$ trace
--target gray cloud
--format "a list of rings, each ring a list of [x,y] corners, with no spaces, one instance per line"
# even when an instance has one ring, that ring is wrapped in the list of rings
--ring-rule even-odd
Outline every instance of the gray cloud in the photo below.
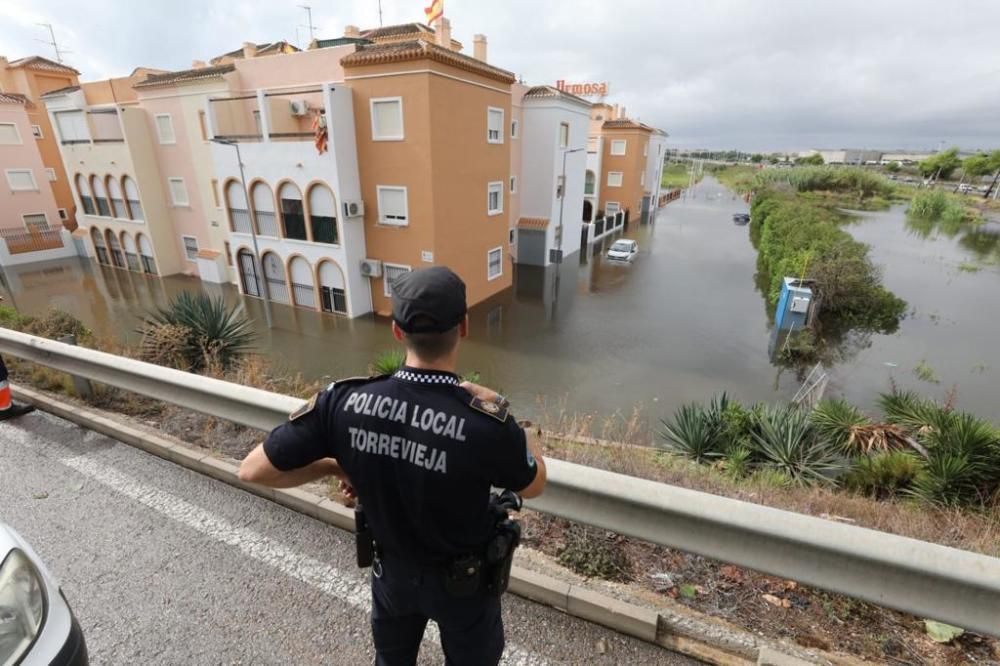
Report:
[[[447,1],[446,10],[456,36],[471,50],[472,33],[487,33],[490,43],[490,60],[531,82],[610,81],[613,101],[627,105],[630,114],[671,133],[673,146],[738,147],[746,150],[795,149],[817,146],[936,148],[941,141],[967,148],[1000,147],[1000,42],[994,36],[1000,22],[1000,4],[989,0]],[[297,40],[297,27],[306,23],[301,3],[234,3],[217,0],[123,3],[121,0],[93,0],[85,5],[67,0],[36,0],[31,9],[0,6],[0,44],[10,58],[49,49],[33,40],[46,36],[36,21],[56,25],[57,37],[75,52],[67,59],[84,73],[84,80],[125,74],[137,65],[185,69],[195,59],[205,59],[239,46],[243,41]],[[318,36],[342,35],[344,24],[377,25],[377,0],[314,4],[313,19]],[[382,0],[386,23],[422,20],[422,0]],[[298,36],[307,41],[307,30],[298,28]]]

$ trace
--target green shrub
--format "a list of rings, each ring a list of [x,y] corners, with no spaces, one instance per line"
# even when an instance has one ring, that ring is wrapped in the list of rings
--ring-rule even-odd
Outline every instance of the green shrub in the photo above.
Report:
[[[1000,489],[1000,433],[989,423],[971,414],[965,413],[949,413],[949,418],[937,427],[928,431],[924,438],[928,448],[929,456],[926,472],[917,479],[914,490],[917,495],[930,502],[946,505],[981,505],[987,503]]]
[[[761,410],[757,430],[752,433],[753,447],[762,464],[783,472],[799,485],[807,485],[819,482],[835,482],[838,475],[844,471],[845,464],[834,445],[818,436],[818,432],[811,422],[809,412],[790,405],[770,405]]]
[[[720,469],[729,477],[734,480],[739,480],[748,477],[753,469],[753,461],[754,451],[748,446],[741,444],[729,448],[722,459],[719,464]]]
[[[861,168],[824,166],[809,167],[790,169],[768,169],[758,172],[754,183],[758,189],[779,184],[786,184],[800,192],[825,191],[857,194],[859,199],[877,195],[885,197],[893,196],[894,188],[890,181],[875,173]]]
[[[156,338],[155,332],[158,326],[167,325],[187,329],[188,335],[182,354],[190,369],[197,370],[217,364],[224,369],[229,367],[235,359],[250,352],[256,339],[249,318],[236,307],[228,308],[223,297],[213,298],[206,295],[183,290],[167,306],[147,315],[145,324],[139,331],[152,345]]]
[[[902,451],[879,452],[871,457],[862,457],[856,460],[854,466],[844,477],[844,486],[850,489],[878,499],[888,499],[911,490],[916,479],[925,469],[925,462],[914,454]]]
[[[404,350],[399,348],[395,348],[378,353],[373,360],[370,367],[371,373],[375,375],[391,375],[404,366],[406,358],[406,354]]]
[[[578,524],[571,524],[565,532],[565,540],[557,555],[559,562],[568,568],[586,577],[594,577],[608,580],[626,582],[632,579],[631,567],[622,538],[614,534],[595,528]]]
[[[0,305],[0,326],[15,330],[21,330],[25,322],[28,318],[20,314],[17,310],[12,307],[4,305]]]
[[[880,394],[878,403],[887,422],[899,425],[918,436],[947,428],[955,415],[950,410],[929,400],[924,399],[911,391],[905,391],[893,390],[892,392]]]

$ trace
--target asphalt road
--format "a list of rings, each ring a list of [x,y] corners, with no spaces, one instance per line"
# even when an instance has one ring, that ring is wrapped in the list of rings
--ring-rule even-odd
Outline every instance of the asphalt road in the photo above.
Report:
[[[82,625],[94,664],[370,664],[373,659],[368,616],[369,596],[366,574],[353,566],[353,537],[349,534],[255,496],[200,475],[47,414],[36,413],[0,427],[0,519],[14,526],[33,546],[59,580]],[[689,659],[510,595],[505,598],[504,619],[507,630],[506,664],[693,664]],[[431,630],[421,651],[421,665],[444,662]]]

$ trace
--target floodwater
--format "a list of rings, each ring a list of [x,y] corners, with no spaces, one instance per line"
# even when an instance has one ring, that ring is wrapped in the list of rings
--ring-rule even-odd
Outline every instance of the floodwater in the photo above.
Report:
[[[732,224],[732,213],[747,211],[745,203],[710,178],[661,211],[651,225],[633,223],[624,236],[638,241],[641,252],[633,265],[614,265],[602,258],[610,239],[592,257],[575,258],[547,270],[516,266],[514,288],[471,310],[470,338],[463,345],[461,366],[510,396],[518,414],[533,418],[560,411],[603,416],[640,410],[647,423],[668,415],[683,402],[707,400],[722,390],[745,401],[790,399],[803,381],[799,374],[773,365],[768,352],[770,333],[769,312],[754,282],[756,254],[747,237],[748,229]],[[895,334],[850,338],[832,368],[830,390],[869,406],[893,377],[897,383],[940,398],[956,385],[960,406],[992,418],[1000,411],[1000,327],[996,321],[1000,292],[1000,267],[987,265],[977,272],[963,272],[958,265],[1000,255],[989,235],[972,239],[930,231],[925,237],[908,228],[901,208],[881,213],[866,213],[848,229],[860,240],[873,244],[873,257],[884,266],[885,284],[908,302],[912,310]],[[220,293],[247,310],[260,336],[258,346],[283,368],[315,379],[363,375],[373,355],[394,345],[387,320],[371,318],[351,320],[282,305],[272,305],[274,328],[267,330],[260,300],[240,296],[235,287],[208,285],[186,277],[152,278],[75,259],[7,270],[1,292],[22,313],[37,314],[53,306],[74,314],[99,334],[135,342],[142,315],[184,289]],[[920,380],[913,371],[921,361],[934,370],[940,383]]]

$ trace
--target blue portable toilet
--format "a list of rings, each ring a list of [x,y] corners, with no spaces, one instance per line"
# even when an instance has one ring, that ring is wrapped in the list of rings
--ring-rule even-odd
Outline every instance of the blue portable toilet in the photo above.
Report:
[[[775,315],[775,327],[779,330],[801,329],[805,326],[813,299],[813,289],[805,281],[790,277],[785,277]]]

